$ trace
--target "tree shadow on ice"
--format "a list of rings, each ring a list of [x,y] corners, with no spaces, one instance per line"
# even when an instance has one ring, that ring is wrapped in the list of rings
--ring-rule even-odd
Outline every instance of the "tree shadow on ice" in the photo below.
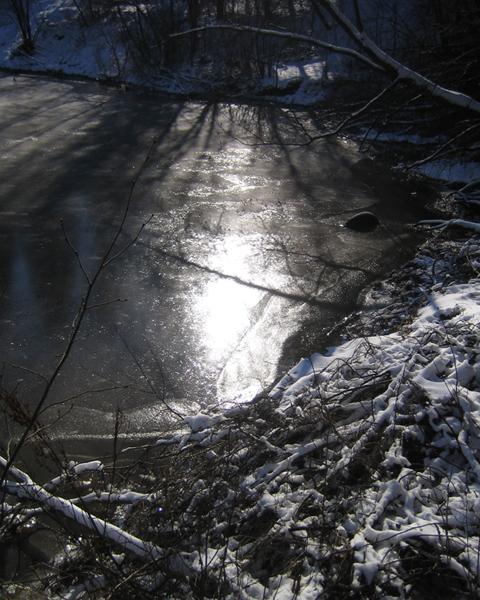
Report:
[[[159,103],[157,99],[133,98],[102,91],[102,105],[91,107],[77,106],[80,94],[76,94],[70,106],[61,93],[50,98],[52,110],[63,106],[65,117],[56,114],[51,128],[44,122],[43,135],[48,137],[40,154],[35,144],[22,155],[21,169],[14,163],[1,174],[10,182],[2,205],[14,214],[4,222],[1,274],[6,287],[2,300],[2,312],[16,310],[13,321],[17,323],[14,332],[8,331],[4,334],[5,345],[10,335],[28,340],[28,349],[18,357],[30,367],[45,372],[49,371],[82,296],[82,274],[64,240],[59,221],[64,215],[66,229],[86,266],[92,266],[102,254],[111,223],[124,205],[129,182],[154,136],[162,140],[159,156],[155,155],[150,171],[155,182],[160,183],[169,171],[163,164],[179,160],[193,148],[210,110],[209,106],[191,109],[191,123],[183,121],[184,108],[183,104]],[[37,106],[34,102],[31,115],[26,115],[23,108],[19,117],[26,132],[39,130]],[[33,301],[42,314],[41,327],[32,329],[30,316]],[[136,229],[144,206],[135,208],[130,220]],[[58,145],[52,140],[60,128],[68,127]],[[36,330],[49,332],[37,341],[31,332]],[[91,326],[100,331],[104,326],[94,318]],[[54,116],[45,106],[42,118]],[[109,290],[108,286],[98,291],[97,298]],[[61,84],[61,90],[66,85],[78,90],[78,85]],[[18,267],[19,263],[23,265],[21,279]],[[143,201],[138,193],[135,202]],[[83,335],[79,347],[86,343]],[[12,245],[12,234],[18,242]],[[18,262],[19,251],[23,259]]]

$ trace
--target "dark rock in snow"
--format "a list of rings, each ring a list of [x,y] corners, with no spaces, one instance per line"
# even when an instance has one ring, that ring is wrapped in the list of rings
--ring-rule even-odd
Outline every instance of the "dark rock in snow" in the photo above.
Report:
[[[379,223],[379,219],[372,213],[368,211],[364,211],[359,213],[358,213],[346,221],[344,226],[348,228],[356,231],[363,232],[373,231],[377,227]]]

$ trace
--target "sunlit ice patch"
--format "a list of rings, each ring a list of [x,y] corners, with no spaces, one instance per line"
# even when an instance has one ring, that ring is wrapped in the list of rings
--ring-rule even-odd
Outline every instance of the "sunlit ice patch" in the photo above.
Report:
[[[203,342],[212,360],[219,361],[237,345],[243,335],[250,327],[252,310],[264,293],[251,285],[254,278],[254,274],[250,265],[254,255],[255,249],[247,238],[239,236],[228,236],[217,247],[210,257],[209,266],[217,275],[208,281],[196,301],[195,307],[204,336]]]

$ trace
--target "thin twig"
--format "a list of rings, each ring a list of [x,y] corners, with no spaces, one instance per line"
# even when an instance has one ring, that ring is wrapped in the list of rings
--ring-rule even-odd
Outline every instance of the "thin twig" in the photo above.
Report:
[[[92,281],[86,269],[80,256],[78,251],[71,241],[65,229],[64,222],[63,218],[60,221],[61,228],[64,235],[64,238],[67,244],[72,251],[83,274],[88,284],[91,285]]]

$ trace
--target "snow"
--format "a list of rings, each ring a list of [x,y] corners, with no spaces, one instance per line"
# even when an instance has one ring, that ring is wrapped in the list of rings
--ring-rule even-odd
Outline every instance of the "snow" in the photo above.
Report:
[[[374,336],[347,342],[339,347],[329,349],[328,354],[317,354],[306,360],[302,359],[273,390],[272,397],[279,399],[284,408],[290,406],[302,393],[331,380],[332,376],[346,366],[343,374],[348,375],[348,364],[357,363],[361,356],[373,355],[381,359],[382,371],[402,376],[406,366],[409,370],[412,380],[432,401],[442,403],[451,399],[455,388],[455,394],[459,394],[459,385],[467,385],[472,377],[473,369],[469,369],[466,363],[468,356],[452,347],[443,348],[438,341],[428,347],[429,352],[435,352],[436,356],[425,364],[417,358],[416,353],[425,350],[425,340],[436,338],[446,333],[446,322],[450,327],[475,329],[479,326],[480,316],[480,283],[476,282],[467,284],[452,286],[446,290],[433,292],[428,298],[427,304],[418,314],[414,322],[410,325],[408,333],[400,337],[398,333],[382,336]],[[464,389],[465,396],[472,399],[477,397],[477,393]],[[387,408],[378,412],[378,418],[385,418]],[[339,387],[343,387],[343,382],[339,381]],[[400,401],[398,394],[394,402]]]
[[[92,577],[85,581],[69,589],[66,593],[61,595],[61,600],[78,600],[82,598],[88,597],[91,593],[95,593],[95,591],[100,590],[104,587],[107,581],[105,576],[101,575],[97,575],[99,576]]]
[[[32,3],[32,19],[34,24],[36,51],[30,56],[17,50],[21,40],[16,26],[6,8],[0,8],[0,67],[12,70],[61,73],[101,80],[112,80],[119,83],[144,86],[168,93],[185,95],[194,93],[208,94],[212,87],[199,73],[196,67],[185,66],[175,72],[163,69],[149,75],[140,73],[121,39],[117,24],[110,18],[99,18],[87,27],[83,24],[74,2],[70,0],[42,1]],[[268,94],[268,89],[281,90],[297,83],[295,91],[275,98],[280,104],[310,105],[324,98],[325,60],[320,58],[310,58],[304,61],[294,61],[278,64],[272,77],[260,80],[256,92]],[[128,14],[128,5],[122,8]]]
[[[332,74],[328,74],[325,61],[319,58],[302,61],[292,61],[287,64],[278,64],[275,68],[274,75],[263,79],[258,85],[258,91],[268,96],[268,90],[283,90],[284,94],[274,96],[277,103],[286,105],[309,106],[326,98],[326,91],[325,87],[333,78]],[[287,92],[290,87],[296,88],[290,93]]]
[[[366,140],[388,143],[405,143],[415,145],[425,145],[440,144],[447,141],[445,137],[440,135],[433,137],[429,137],[409,132],[398,132],[380,131],[373,129],[359,128],[358,132],[358,136]]]
[[[77,463],[71,460],[64,473],[54,478],[49,482],[44,485],[45,489],[50,490],[57,487],[69,479],[73,479],[77,476],[80,476],[88,472],[98,472],[103,470],[104,466],[102,462],[97,460],[81,463]]]
[[[480,177],[480,163],[474,161],[460,162],[453,160],[442,159],[431,161],[423,165],[416,167],[416,171],[427,177],[438,180],[457,183],[467,183]]]
[[[93,492],[80,497],[69,499],[72,504],[83,505],[96,502],[100,502],[116,504],[135,504],[142,501],[151,502],[152,499],[150,495],[127,490],[119,493],[105,492],[97,493]]]
[[[338,423],[325,439],[320,433],[311,442],[285,447],[287,457],[264,465],[245,478],[245,487],[263,490],[257,506],[272,509],[282,518],[290,514],[279,507],[290,495],[271,488],[278,476],[284,473],[288,476],[299,457],[316,452],[327,444],[342,439],[341,458],[329,466],[330,478],[342,475],[378,431],[391,432],[394,437],[380,464],[381,469],[391,473],[398,470],[398,477],[375,484],[338,530],[344,536],[351,536],[350,546],[354,551],[354,586],[361,587],[382,579],[386,560],[395,561],[397,548],[413,540],[421,540],[436,549],[441,561],[467,581],[479,581],[478,560],[479,529],[474,507],[478,507],[480,494],[480,472],[478,434],[480,430],[480,373],[477,350],[480,319],[480,280],[476,275],[467,283],[431,283],[431,289],[423,291],[423,304],[412,321],[395,333],[354,339],[302,360],[283,377],[270,394],[285,414],[304,414],[306,405],[317,403],[326,407],[337,398],[345,397],[338,406],[351,403],[357,412],[356,419]],[[441,454],[425,460],[424,469],[417,473],[402,449],[401,438],[395,437],[395,430],[421,439],[417,423],[424,422],[426,417],[435,434],[430,447],[439,449]],[[388,373],[392,379],[385,391],[365,405],[355,403],[356,387],[375,370],[377,380]],[[472,239],[458,245],[458,253],[471,253],[474,263],[479,257],[478,243]],[[415,398],[428,398],[428,403],[420,402],[411,426],[400,425],[402,420],[415,406]],[[460,553],[455,559],[449,553],[453,543]],[[446,515],[440,507],[446,502],[450,505]],[[449,531],[446,522],[457,528],[455,533]],[[423,259],[424,270],[433,264]],[[450,455],[457,455],[453,462],[446,458]]]
[[[34,71],[51,71],[97,78],[114,76],[112,58],[105,40],[106,31],[101,24],[90,27],[88,43],[82,30],[75,7],[67,2],[39,2],[32,5],[33,20],[35,24],[37,49],[34,55],[30,56],[15,50],[20,42],[17,28],[4,11],[0,13],[0,65],[7,68]]]
[[[218,423],[222,418],[219,416],[213,416],[200,413],[198,414],[184,417],[184,421],[190,428],[193,434],[211,427]]]

